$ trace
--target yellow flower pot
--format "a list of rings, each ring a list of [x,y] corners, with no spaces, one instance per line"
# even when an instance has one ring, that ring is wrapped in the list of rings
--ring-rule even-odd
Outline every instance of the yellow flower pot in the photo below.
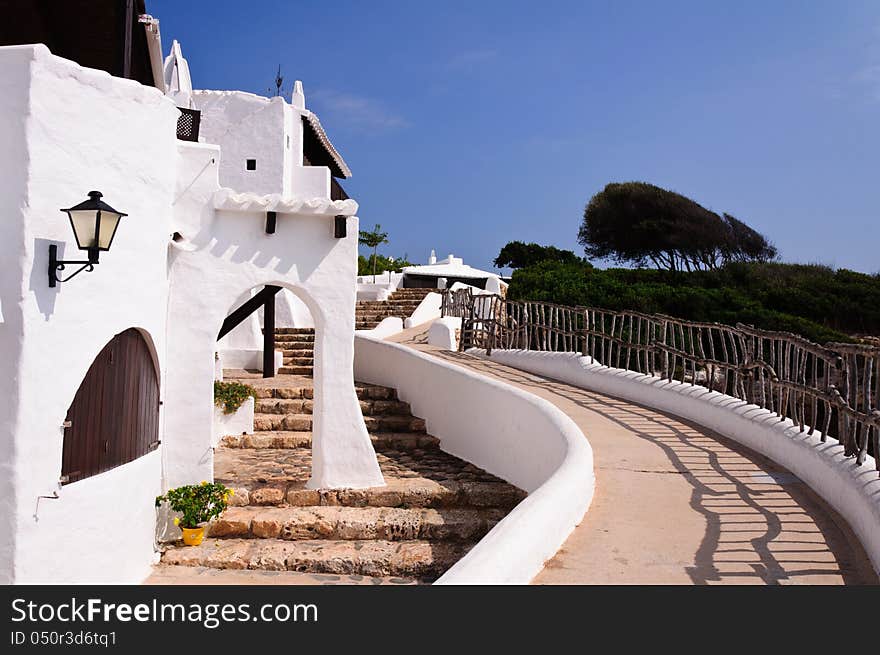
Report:
[[[183,535],[183,540],[186,545],[191,546],[197,546],[203,541],[205,530],[202,526],[197,528],[181,528]]]

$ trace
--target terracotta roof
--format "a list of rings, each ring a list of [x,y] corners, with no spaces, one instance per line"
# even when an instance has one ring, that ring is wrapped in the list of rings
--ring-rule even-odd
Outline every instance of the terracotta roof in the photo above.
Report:
[[[341,156],[330,141],[318,118],[314,113],[308,111],[303,115],[304,133],[304,155],[313,166],[327,166],[331,169],[331,173],[334,177],[349,178],[353,174]]]

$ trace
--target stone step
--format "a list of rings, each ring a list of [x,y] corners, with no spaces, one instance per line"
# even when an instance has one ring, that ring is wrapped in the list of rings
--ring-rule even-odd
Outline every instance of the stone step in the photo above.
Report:
[[[215,538],[248,538],[292,540],[374,540],[399,541],[422,540],[437,541],[478,541],[506,514],[502,510],[486,509],[412,509],[403,508],[327,506],[307,507],[270,507],[248,506],[230,508],[209,526],[209,535]]]
[[[312,367],[314,362],[313,357],[305,357],[301,356],[297,357],[288,357],[283,357],[283,362],[284,366],[307,366]]]
[[[375,304],[365,305],[358,304],[356,307],[356,312],[371,311],[402,310],[416,309],[419,306],[420,302],[408,303],[400,303],[380,302]]]
[[[369,586],[392,585],[411,585],[420,584],[419,580],[413,578],[368,576],[356,574],[344,575],[289,571],[217,569],[199,566],[174,566],[161,563],[153,567],[151,575],[142,583],[148,585],[245,585],[250,586],[261,585],[362,585]]]
[[[314,335],[314,328],[291,328],[275,328],[275,335]]]
[[[286,414],[282,413],[254,413],[254,431],[312,431],[312,415],[301,413]],[[363,418],[369,432],[425,432],[426,426],[423,419],[411,416],[389,415],[374,416],[368,415]]]
[[[306,357],[313,358],[314,354],[314,348],[286,348],[281,350],[285,357]]]
[[[314,402],[312,399],[289,399],[261,398],[256,401],[255,412],[262,414],[312,414]],[[397,400],[360,400],[361,413],[365,416],[411,416],[410,404]]]
[[[249,382],[254,388],[258,398],[303,398],[312,399],[314,393],[312,385],[293,384],[287,385],[274,378],[266,379],[260,378]],[[362,400],[393,400],[397,398],[395,389],[373,385],[356,384],[355,389],[358,398]]]
[[[312,366],[281,366],[278,371],[280,374],[299,375],[312,375],[313,371]]]
[[[310,343],[314,343],[314,335],[304,334],[289,335],[285,334],[276,334],[276,342],[289,342]]]
[[[309,507],[335,506],[354,507],[461,508],[466,507],[503,509],[508,511],[514,508],[524,497],[523,492],[503,482],[476,482],[452,480],[439,481],[422,478],[387,478],[385,487],[370,487],[366,489],[306,489],[304,480],[300,478],[267,478],[237,481],[215,476],[216,480],[235,490],[235,494],[229,501],[239,507],[262,505]],[[298,452],[305,449],[285,451]]]
[[[408,318],[411,314],[404,312],[386,312],[388,313],[372,314],[359,314],[355,316],[355,323],[373,320],[381,320],[388,317]]]
[[[226,448],[259,449],[274,449],[311,448],[312,433],[308,431],[260,431],[250,435],[231,435],[222,437],[219,444]],[[388,432],[376,432],[368,434],[375,449],[380,450],[410,451],[418,449],[435,449],[439,447],[439,439],[425,433],[412,432],[408,433]]]
[[[219,569],[245,569],[306,572],[344,575],[397,576],[420,578],[435,578],[462,557],[472,547],[470,543],[413,541],[397,542],[382,540],[358,540],[342,541],[320,540],[290,541],[271,539],[220,539],[206,538],[200,546],[180,546],[169,548],[162,557],[162,562],[167,565],[209,567]]]

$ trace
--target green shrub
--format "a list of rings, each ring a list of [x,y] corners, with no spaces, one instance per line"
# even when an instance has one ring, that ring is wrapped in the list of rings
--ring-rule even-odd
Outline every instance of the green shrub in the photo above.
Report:
[[[163,495],[156,497],[155,506],[159,507],[162,502],[167,502],[172,510],[182,515],[175,519],[175,524],[183,528],[192,529],[217,517],[227,508],[228,500],[235,492],[219,483],[210,483],[204,481],[197,485],[187,485],[171,489]]]
[[[843,269],[836,271],[823,266],[770,263],[734,263],[713,271],[672,272],[649,269],[595,269],[572,263],[543,262],[514,271],[507,298],[514,300],[541,300],[563,304],[667,314],[685,319],[730,324],[747,323],[763,329],[795,332],[815,342],[851,341],[850,334],[880,335],[880,276],[863,274]]]
[[[255,389],[248,385],[234,381],[226,382],[214,381],[214,402],[218,407],[222,407],[225,414],[232,414],[238,410],[248,397],[256,397],[256,393]]]

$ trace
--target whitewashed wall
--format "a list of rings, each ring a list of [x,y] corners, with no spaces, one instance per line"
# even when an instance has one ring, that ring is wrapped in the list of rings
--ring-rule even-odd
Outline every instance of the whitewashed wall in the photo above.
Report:
[[[137,582],[146,573],[153,557],[154,497],[160,487],[160,453],[154,453],[100,475],[60,488],[58,500],[41,500],[36,518],[37,497],[59,491],[63,440],[62,422],[81,382],[96,355],[114,335],[132,326],[141,329],[163,370],[165,359],[166,256],[174,189],[176,108],[159,91],[54,57],[43,45],[0,48],[0,205],[4,209],[0,229],[0,256],[5,264],[0,289],[6,322],[0,328],[0,347],[8,373],[0,382],[5,401],[0,406],[0,583]],[[111,250],[102,254],[97,268],[51,290],[47,285],[48,245],[58,244],[60,257],[81,259],[67,217],[59,209],[85,200],[88,190],[100,190],[109,204],[131,215],[122,219]]]
[[[291,292],[285,289],[280,292],[276,296],[276,326],[281,327],[314,328],[315,326],[314,320],[308,307],[301,299]]]
[[[332,215],[279,213],[276,234],[265,233],[265,212],[218,210],[202,214],[198,227],[188,224],[194,209],[209,204],[218,185],[216,165],[201,174],[206,161],[220,156],[181,142],[175,224],[178,210],[191,237],[173,252],[170,273],[168,357],[174,364],[167,377],[165,461],[166,483],[169,487],[212,477],[214,455],[211,447],[212,397],[216,335],[230,307],[246,291],[269,284],[285,287],[307,305],[315,324],[315,396],[311,487],[364,487],[384,484],[354,390],[352,369],[358,218],[348,217],[348,238],[336,240]]]
[[[302,125],[297,112],[279,96],[271,99],[240,91],[210,91],[200,90],[193,93],[193,106],[201,111],[200,137],[207,143],[219,145],[224,153],[219,165],[219,184],[239,191],[249,191],[261,194],[278,194],[287,195],[291,193],[291,166],[302,165]],[[256,171],[246,170],[246,159],[256,159]],[[293,120],[293,113],[297,113],[297,120]]]

